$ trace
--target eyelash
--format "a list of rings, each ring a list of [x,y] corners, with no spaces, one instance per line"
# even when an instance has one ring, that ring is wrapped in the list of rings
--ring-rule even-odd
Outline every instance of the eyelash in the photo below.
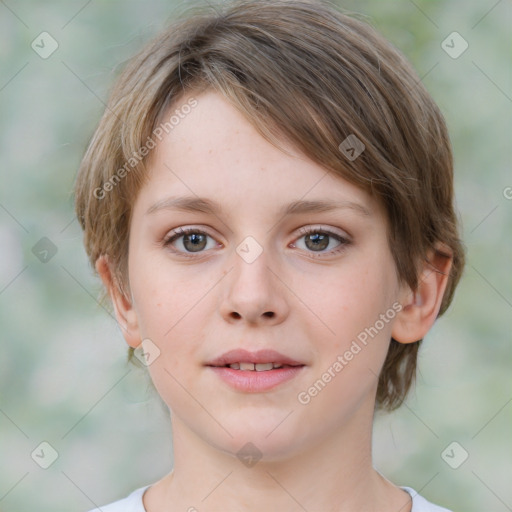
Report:
[[[336,239],[341,244],[337,247],[327,252],[320,252],[316,253],[313,251],[308,251],[313,258],[321,257],[326,254],[332,255],[337,254],[345,250],[347,246],[351,244],[351,241],[344,237],[334,232],[327,229],[309,227],[300,229],[300,236],[298,239],[308,235],[315,234],[329,235],[328,236]],[[193,234],[199,234],[209,236],[209,234],[196,228],[178,228],[175,232],[163,239],[163,246],[168,248],[172,247],[172,243],[176,240],[186,235]],[[193,253],[188,253],[171,249],[174,253],[184,257],[195,257]]]

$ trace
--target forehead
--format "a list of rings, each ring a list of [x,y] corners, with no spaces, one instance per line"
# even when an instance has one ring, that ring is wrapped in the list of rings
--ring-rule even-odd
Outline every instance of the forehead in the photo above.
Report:
[[[145,208],[153,211],[166,205],[220,214],[231,207],[249,208],[264,204],[267,211],[271,204],[279,214],[299,212],[330,211],[337,207],[351,207],[362,215],[371,215],[377,206],[374,199],[363,190],[309,159],[294,147],[283,141],[281,145],[286,152],[267,141],[246,118],[221,95],[212,91],[207,91],[192,97],[196,103],[193,108],[181,109],[182,105],[191,104],[190,95],[178,100],[163,118],[163,123],[173,118],[172,129],[164,135],[153,151],[148,169],[148,181],[142,189],[140,195]],[[183,200],[183,196],[188,196],[188,200]]]

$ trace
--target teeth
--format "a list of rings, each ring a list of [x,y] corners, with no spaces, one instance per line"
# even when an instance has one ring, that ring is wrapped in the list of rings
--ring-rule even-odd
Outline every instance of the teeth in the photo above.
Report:
[[[266,371],[283,367],[282,363],[271,363],[273,362],[265,363],[258,363],[254,364],[254,363],[243,362],[237,363],[233,363],[229,365],[230,368],[238,370],[251,371]]]
[[[273,363],[258,363],[260,364],[255,364],[255,367],[256,371],[264,371],[273,369]]]

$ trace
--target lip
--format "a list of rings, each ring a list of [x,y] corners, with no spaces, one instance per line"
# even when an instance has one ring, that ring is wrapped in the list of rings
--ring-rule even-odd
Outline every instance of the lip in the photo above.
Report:
[[[254,352],[241,349],[235,349],[227,352],[217,358],[206,364],[215,374],[231,387],[237,390],[248,393],[259,393],[272,390],[297,376],[305,368],[305,364],[291,358],[273,350],[261,350]],[[237,362],[256,363],[266,363],[271,362],[288,366],[265,371],[237,370],[226,366]]]
[[[208,366],[220,367],[239,362],[262,363],[272,362],[292,366],[302,366],[304,363],[297,361],[274,350],[269,349],[254,351],[256,352],[249,351],[242,349],[234,349],[223,354],[219,357],[205,364]]]

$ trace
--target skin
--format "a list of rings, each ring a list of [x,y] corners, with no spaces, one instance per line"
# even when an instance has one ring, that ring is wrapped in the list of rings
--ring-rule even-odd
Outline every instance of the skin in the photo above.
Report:
[[[373,470],[371,458],[371,435],[377,380],[392,336],[403,344],[422,339],[437,317],[451,260],[430,258],[443,274],[426,267],[419,287],[414,293],[398,279],[386,236],[387,218],[375,199],[302,155],[299,151],[287,145],[289,156],[265,140],[245,118],[220,95],[209,90],[195,97],[199,103],[157,146],[151,156],[149,175],[133,206],[129,250],[129,295],[123,296],[116,285],[106,256],[99,259],[96,266],[110,294],[127,343],[135,348],[148,338],[161,352],[149,368],[154,385],[171,410],[175,468],[146,492],[143,499],[147,512],[184,510],[223,511],[410,511],[410,497]],[[295,378],[266,393],[246,393],[232,389],[204,364],[235,347],[256,350],[270,347],[307,365]],[[311,386],[348,349],[357,335],[392,307],[397,302],[404,308],[305,406],[296,397]],[[148,214],[150,207],[170,196],[201,196],[221,203],[222,213],[185,212],[165,207]],[[298,199],[354,202],[366,208],[367,215],[353,208],[285,216],[278,212],[285,205]],[[164,242],[180,227],[193,227],[209,236],[201,252],[190,252],[193,245],[182,236],[169,245]],[[304,227],[327,229],[350,241],[342,244],[332,235],[326,248],[317,249],[299,229]],[[235,250],[248,235],[255,239],[263,252],[249,264]],[[253,467],[245,467],[235,453],[250,441],[263,455]]]

